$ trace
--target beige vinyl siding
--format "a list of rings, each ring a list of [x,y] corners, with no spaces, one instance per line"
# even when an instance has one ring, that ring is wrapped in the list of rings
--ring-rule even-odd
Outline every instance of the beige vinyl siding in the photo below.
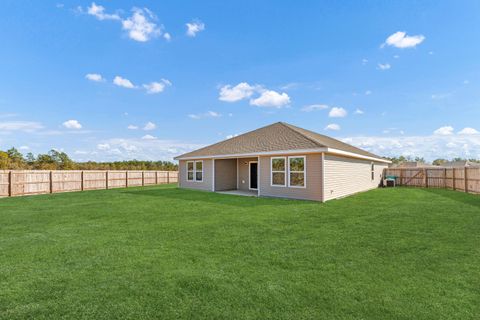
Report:
[[[187,181],[187,170],[186,166],[187,160],[179,160],[179,187],[184,188],[198,189],[203,190],[207,190],[212,191],[212,180],[213,176],[212,165],[212,159],[204,159],[203,162],[203,182],[193,181]],[[197,159],[197,161],[202,160],[202,159]]]
[[[258,158],[254,157],[252,158],[238,158],[238,189],[240,190],[244,190],[248,191],[249,189],[249,162],[252,161],[257,161]]]
[[[387,164],[379,162],[374,162],[375,166],[374,180],[371,179],[371,165],[372,161],[338,156],[330,154],[325,154],[324,166],[325,174],[324,178],[325,188],[324,187],[325,196],[324,201],[332,199],[344,197],[352,194],[377,188],[381,182],[382,171],[389,166]]]
[[[215,191],[235,190],[237,187],[237,159],[219,159],[215,161]]]
[[[289,155],[290,157],[299,156],[306,156],[306,163],[305,174],[306,184],[305,188],[288,187],[288,175],[286,187],[271,186],[271,156],[261,156],[259,159],[259,194],[260,196],[289,198],[298,199],[320,201],[322,200],[322,162],[321,153],[316,154],[307,154]],[[272,157],[284,156],[280,154]]]

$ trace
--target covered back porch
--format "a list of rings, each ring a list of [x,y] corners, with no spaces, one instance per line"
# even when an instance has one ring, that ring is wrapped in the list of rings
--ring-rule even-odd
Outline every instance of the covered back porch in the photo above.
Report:
[[[213,163],[214,173],[214,191],[219,192],[238,195],[253,196],[258,196],[259,177],[258,162],[258,157],[249,157],[247,158],[236,158],[214,159]]]

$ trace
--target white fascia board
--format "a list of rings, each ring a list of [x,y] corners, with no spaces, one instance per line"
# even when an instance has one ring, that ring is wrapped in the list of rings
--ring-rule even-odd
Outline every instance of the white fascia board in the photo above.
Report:
[[[350,157],[368,160],[386,163],[393,163],[389,160],[379,158],[367,156],[362,155],[355,153],[345,151],[331,148],[327,148],[327,153],[337,154],[338,155],[342,155]]]

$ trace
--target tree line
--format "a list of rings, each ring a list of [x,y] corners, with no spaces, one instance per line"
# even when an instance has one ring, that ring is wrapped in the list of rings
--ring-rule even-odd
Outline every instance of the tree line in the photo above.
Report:
[[[0,150],[0,170],[147,170],[170,171],[178,171],[178,165],[169,161],[145,161],[137,160],[106,162],[96,162],[92,161],[84,162],[77,162],[73,160],[64,152],[51,149],[48,153],[35,155],[31,152],[24,155],[13,147],[6,151]]]
[[[422,157],[398,156],[400,157],[386,157],[386,159],[390,160],[394,164],[400,164],[406,162],[417,162],[421,163],[430,164]],[[475,163],[480,163],[480,159],[469,159],[457,157],[450,160],[442,158],[440,158],[433,160],[431,164],[434,165],[441,166],[446,163],[451,161],[455,162],[456,161],[469,161]]]

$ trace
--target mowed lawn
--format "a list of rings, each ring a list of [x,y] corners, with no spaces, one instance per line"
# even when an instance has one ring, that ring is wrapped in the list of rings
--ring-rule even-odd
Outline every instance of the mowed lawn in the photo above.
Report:
[[[340,319],[480,319],[480,196],[442,190],[397,188],[376,190],[323,204],[305,201],[241,197],[178,189],[173,186],[94,191],[18,198],[0,199],[0,319]]]

